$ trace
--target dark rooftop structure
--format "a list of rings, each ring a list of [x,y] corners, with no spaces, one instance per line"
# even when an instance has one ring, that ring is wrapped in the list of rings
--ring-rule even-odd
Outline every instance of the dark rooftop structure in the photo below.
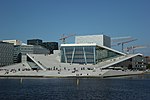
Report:
[[[42,45],[42,40],[40,39],[29,39],[31,40],[27,40],[27,45]]]
[[[52,53],[53,55],[53,50],[58,50],[58,42],[43,42],[43,46],[49,50],[51,55]]]

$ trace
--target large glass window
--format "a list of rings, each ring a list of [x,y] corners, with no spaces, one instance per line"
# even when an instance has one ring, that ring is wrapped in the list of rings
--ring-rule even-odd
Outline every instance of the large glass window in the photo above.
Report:
[[[61,62],[68,63],[72,63],[87,64],[94,64],[100,62],[104,60],[111,59],[114,57],[116,57],[122,55],[118,53],[107,49],[103,48],[99,46],[64,46],[62,47],[61,48]]]
[[[61,62],[72,63],[87,64],[91,64],[92,62],[92,65],[95,61],[94,58],[94,54],[95,50],[94,52],[95,49],[94,48],[96,47],[92,46],[74,46],[72,47],[61,47]]]
[[[102,48],[98,46],[96,48],[96,62],[100,62],[104,60],[113,58],[114,57],[115,57],[122,55],[116,52],[114,52],[110,50],[103,48]]]

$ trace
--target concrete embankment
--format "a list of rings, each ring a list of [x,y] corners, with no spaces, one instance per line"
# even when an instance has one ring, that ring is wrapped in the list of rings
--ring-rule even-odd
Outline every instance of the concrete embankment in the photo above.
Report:
[[[126,76],[137,75],[144,74],[144,72],[142,71],[127,71],[115,70],[111,70],[103,74],[103,78],[112,77],[117,77]]]
[[[104,70],[102,71],[83,71],[72,73],[73,72],[69,72],[63,71],[65,72],[51,71],[37,71],[39,72],[35,71],[19,72],[14,73],[2,74],[1,72],[0,77],[35,77],[39,78],[37,77],[48,78],[100,78],[115,77],[128,76],[133,75],[137,75],[145,73],[142,71],[127,71],[111,70]]]

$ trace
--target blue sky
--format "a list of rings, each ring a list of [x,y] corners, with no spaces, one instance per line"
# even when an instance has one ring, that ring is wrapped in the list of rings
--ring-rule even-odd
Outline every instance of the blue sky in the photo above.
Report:
[[[77,35],[100,34],[102,33],[109,36],[114,37],[130,36],[139,39],[132,43],[127,44],[124,46],[139,45],[149,45],[150,41],[150,5],[150,0],[0,0],[0,40],[7,39],[18,39],[26,42],[27,39],[37,38],[42,39],[45,41],[58,41],[62,34],[66,34],[66,35],[74,33]],[[150,55],[150,48],[136,50],[136,52],[140,52],[146,55]],[[74,42],[74,36],[67,39],[68,44]]]

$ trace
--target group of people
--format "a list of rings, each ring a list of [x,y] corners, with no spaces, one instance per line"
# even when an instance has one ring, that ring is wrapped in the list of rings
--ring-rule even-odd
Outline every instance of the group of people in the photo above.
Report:
[[[19,68],[17,69],[0,69],[0,71],[5,71],[4,75],[11,73],[15,73],[21,71],[31,71],[33,69],[25,68],[23,69]]]

